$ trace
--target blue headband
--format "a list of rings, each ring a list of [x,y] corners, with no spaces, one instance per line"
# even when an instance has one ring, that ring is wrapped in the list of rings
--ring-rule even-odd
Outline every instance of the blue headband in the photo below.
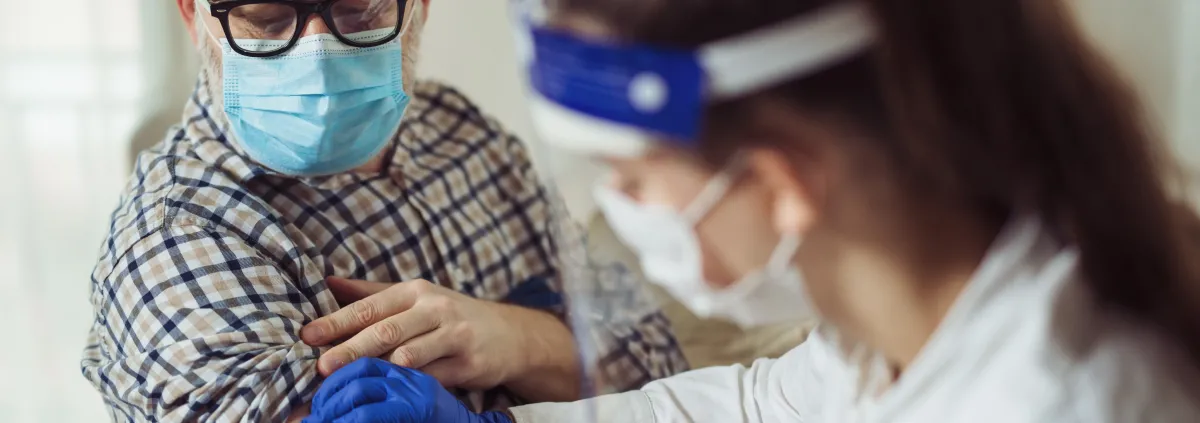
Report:
[[[540,8],[519,9],[524,31],[519,38],[533,91],[532,108],[534,122],[546,142],[560,147],[597,155],[638,156],[658,141],[686,148],[696,146],[706,105],[711,102],[741,97],[821,70],[860,53],[873,43],[873,27],[864,6],[854,1],[845,1],[773,26],[689,50],[589,39],[542,26]]]

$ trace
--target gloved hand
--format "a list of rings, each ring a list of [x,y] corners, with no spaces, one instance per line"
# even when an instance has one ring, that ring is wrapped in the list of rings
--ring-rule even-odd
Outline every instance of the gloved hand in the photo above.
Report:
[[[362,358],[333,373],[323,384],[313,400],[312,413],[303,423],[513,423],[510,417],[500,412],[474,413],[450,393],[434,378],[416,370],[400,367],[378,358]]]

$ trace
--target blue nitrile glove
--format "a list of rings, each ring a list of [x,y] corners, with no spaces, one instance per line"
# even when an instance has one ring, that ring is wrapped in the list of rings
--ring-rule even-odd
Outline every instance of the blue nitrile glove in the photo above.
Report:
[[[450,393],[435,378],[415,370],[401,367],[377,358],[362,358],[335,372],[322,385],[312,402],[312,414],[302,423],[514,423],[507,415],[500,412],[474,413]]]

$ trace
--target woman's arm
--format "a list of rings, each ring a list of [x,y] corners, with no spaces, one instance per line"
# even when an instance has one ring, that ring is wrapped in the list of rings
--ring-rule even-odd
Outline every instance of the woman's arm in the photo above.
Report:
[[[702,423],[746,423],[786,419],[810,419],[820,414],[819,405],[822,399],[823,373],[828,368],[822,343],[815,337],[778,359],[760,359],[748,367],[738,365],[700,369],[652,382],[640,390],[603,396],[570,403],[544,403],[515,407],[511,411],[517,423],[577,422],[582,423],[606,422],[653,423],[681,422]]]

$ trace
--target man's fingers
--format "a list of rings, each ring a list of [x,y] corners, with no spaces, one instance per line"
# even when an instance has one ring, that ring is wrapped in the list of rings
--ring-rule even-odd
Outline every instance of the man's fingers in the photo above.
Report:
[[[421,369],[430,363],[451,355],[459,349],[458,341],[451,336],[450,331],[438,329],[414,338],[393,350],[389,354],[386,358],[392,363],[400,366],[415,369]]]
[[[390,288],[353,303],[331,314],[315,320],[304,327],[300,334],[302,340],[307,344],[313,346],[325,346],[338,339],[354,335],[368,327],[389,317],[406,311],[415,303],[416,295],[410,294],[405,283],[394,285]]]
[[[378,357],[394,349],[415,337],[431,331],[439,325],[438,316],[420,308],[415,308],[383,320],[367,328],[344,343],[335,347],[322,355],[318,363],[318,369],[322,375],[328,376],[346,364],[363,357]]]
[[[356,280],[334,277],[330,277],[326,279],[327,285],[337,300],[339,305],[345,306],[361,300],[384,291],[396,285],[391,283],[385,283]]]

